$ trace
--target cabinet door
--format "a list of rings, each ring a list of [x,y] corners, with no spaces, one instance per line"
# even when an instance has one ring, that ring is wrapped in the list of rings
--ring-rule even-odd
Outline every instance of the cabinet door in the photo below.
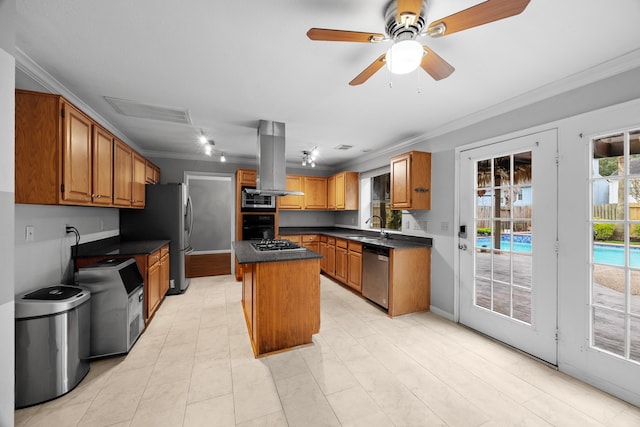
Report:
[[[169,254],[167,253],[161,257],[160,262],[159,271],[160,269],[159,294],[159,299],[161,299],[165,296],[169,289],[170,285],[170,271]]]
[[[132,152],[131,148],[121,141],[116,139],[114,143],[114,177],[113,200],[114,205],[126,207],[131,206],[132,194],[131,195],[132,185]]]
[[[402,209],[411,208],[411,154],[405,154],[391,159],[391,186],[391,205],[392,209]]]
[[[144,157],[133,151],[133,161],[132,165],[133,170],[132,183],[132,198],[131,205],[134,207],[144,208],[145,204],[145,188],[146,166],[146,161]]]
[[[361,292],[362,261],[362,254],[357,252],[349,250],[348,253],[348,271],[347,284],[351,287]]]
[[[148,184],[154,184],[156,183],[155,178],[155,168],[153,164],[147,160],[145,166],[145,182]]]
[[[344,283],[348,282],[347,281],[347,249],[340,247],[336,247],[335,254],[335,277]]]
[[[327,178],[323,177],[305,176],[304,179],[304,205],[305,209],[327,209]]]
[[[75,202],[90,203],[92,191],[92,160],[91,156],[92,142],[92,123],[90,119],[70,104],[64,104],[64,151],[63,162],[64,178],[63,182],[64,186],[63,201],[68,202]]]
[[[297,210],[302,209],[303,196],[295,195],[286,195],[288,196],[278,197],[278,205],[280,209],[293,209]],[[303,177],[296,175],[286,175],[286,190],[291,191],[302,191],[303,187]]]
[[[335,276],[336,260],[336,248],[335,243],[331,244],[327,242],[327,252],[326,269],[326,273],[331,276]]]
[[[321,271],[326,272],[327,268],[327,254],[328,256],[327,243],[325,242],[320,242],[319,247],[320,252],[319,252],[323,257],[320,261],[320,263]]]
[[[113,137],[110,133],[98,126],[93,125],[93,150],[92,159],[93,163],[92,196],[94,204],[103,205],[111,205],[113,201]]]
[[[154,183],[154,184],[160,182],[160,168],[155,166],[154,167],[153,173],[154,179],[153,177]]]
[[[337,194],[336,179],[335,175],[327,178],[327,208],[332,210],[336,209],[337,205]]]
[[[152,316],[156,309],[160,301],[160,277],[161,279],[160,270],[160,263],[156,261],[148,268],[147,275],[148,280],[147,293],[147,307],[148,319]]]
[[[257,178],[257,170],[248,170],[242,169],[238,171],[238,180],[241,186],[251,186],[255,187]]]
[[[345,173],[342,173],[335,175],[335,208],[343,210],[345,209]]]

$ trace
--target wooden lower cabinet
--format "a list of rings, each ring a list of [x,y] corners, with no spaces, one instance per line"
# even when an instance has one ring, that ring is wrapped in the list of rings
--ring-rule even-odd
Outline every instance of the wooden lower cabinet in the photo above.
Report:
[[[422,248],[394,249],[390,250],[389,281],[389,306],[388,313],[391,317],[415,312],[430,311],[430,282],[431,248],[424,247]]]
[[[135,258],[139,270],[143,277],[144,283],[144,292],[145,300],[144,309],[145,323],[147,323],[159,306],[169,289],[170,283],[170,270],[169,245],[167,244],[150,254],[145,254],[114,256],[82,257],[76,259],[75,264],[77,269],[81,268],[102,260],[114,258]]]
[[[336,238],[335,257],[335,270],[334,277],[341,282],[346,283],[347,281],[347,265],[348,261],[347,250],[347,241],[343,239]]]
[[[347,285],[361,293],[362,284],[361,282],[362,274],[362,244],[358,242],[350,241],[348,243],[348,259],[347,263],[348,267],[347,278]]]
[[[325,273],[332,277],[336,276],[335,275],[335,263],[336,251],[335,238],[331,237],[327,237],[327,243],[326,268]]]
[[[313,334],[318,333],[320,328],[320,274],[319,259],[309,259],[281,262],[266,262],[254,264],[243,264],[242,303],[246,322],[255,357],[258,357],[285,350],[299,345],[311,343]]]

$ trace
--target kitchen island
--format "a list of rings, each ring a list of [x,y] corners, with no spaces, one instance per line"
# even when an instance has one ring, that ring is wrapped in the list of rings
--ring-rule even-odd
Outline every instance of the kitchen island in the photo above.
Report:
[[[253,248],[249,241],[237,241],[233,243],[237,262],[243,266],[242,285],[242,304],[248,331],[255,357],[259,357],[286,350],[299,345],[312,343],[312,334],[318,333],[320,328],[320,260],[322,256],[315,252],[308,250],[260,252]]]

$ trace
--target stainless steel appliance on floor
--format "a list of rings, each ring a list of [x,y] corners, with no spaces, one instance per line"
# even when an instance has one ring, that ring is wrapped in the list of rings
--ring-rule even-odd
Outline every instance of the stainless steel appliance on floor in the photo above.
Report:
[[[362,295],[370,300],[388,310],[389,286],[389,249],[384,247],[372,245],[363,244],[362,249]]]
[[[89,370],[90,336],[90,291],[76,287],[56,285],[29,292],[15,298],[15,407],[20,408],[51,400],[72,390],[85,376]]]
[[[171,183],[167,184],[146,185],[146,200],[144,209],[120,209],[120,237],[127,240],[151,240],[166,239],[170,240],[170,286],[168,294],[179,294],[185,292],[190,282],[185,273],[185,256],[193,251],[190,244],[190,236],[193,228],[194,218],[191,201],[188,195],[187,186],[182,183]]]
[[[144,318],[143,309],[144,303],[143,280],[134,258],[121,258],[104,260],[79,269],[77,279],[79,285],[91,290],[91,337],[90,354],[92,358],[127,353],[136,341],[144,328]]]

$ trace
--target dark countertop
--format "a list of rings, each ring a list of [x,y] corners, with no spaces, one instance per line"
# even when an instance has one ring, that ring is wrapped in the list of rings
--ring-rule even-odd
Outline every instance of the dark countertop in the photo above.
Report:
[[[77,251],[75,257],[90,257],[107,256],[111,255],[118,256],[139,255],[150,254],[154,252],[170,242],[169,240],[134,240],[136,241],[121,240],[120,236],[113,237],[83,244],[78,245]]]
[[[362,243],[370,244],[395,249],[402,249],[426,247],[432,247],[433,239],[428,237],[421,237],[390,233],[389,238],[381,239],[379,232],[361,230],[357,229],[326,227],[279,227],[279,233],[284,239],[288,235],[311,234],[320,234],[350,240],[358,241]]]
[[[249,241],[234,241],[233,244],[235,251],[235,255],[239,264],[251,264],[269,262],[281,262],[323,258],[320,254],[307,249],[303,251],[275,251],[259,252],[252,247]]]

